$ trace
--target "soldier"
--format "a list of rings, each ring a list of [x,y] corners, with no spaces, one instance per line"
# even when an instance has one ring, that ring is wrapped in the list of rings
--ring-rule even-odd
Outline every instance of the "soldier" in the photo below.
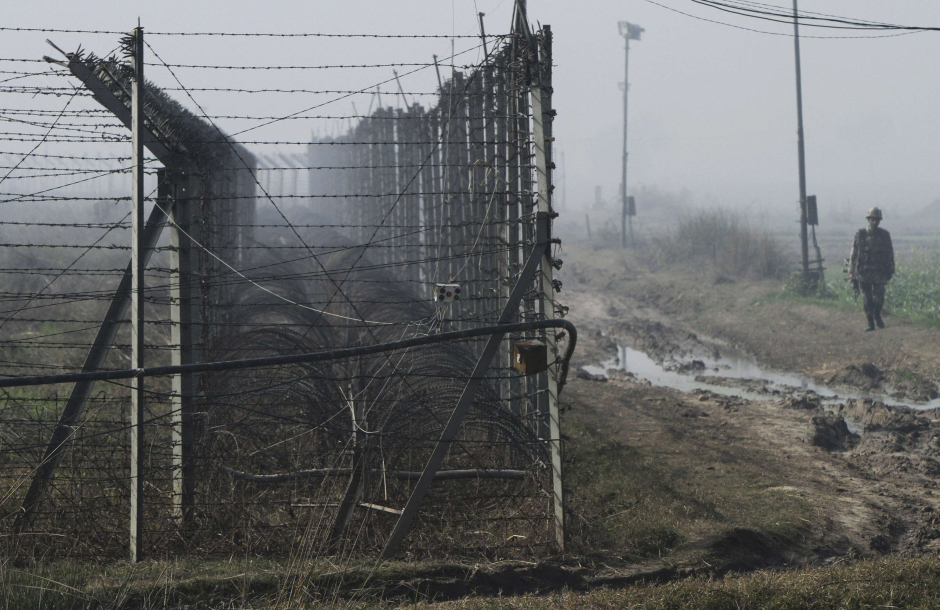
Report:
[[[850,281],[857,281],[864,296],[863,302],[868,324],[866,331],[874,331],[876,323],[878,328],[885,328],[881,315],[885,294],[885,286],[895,272],[894,252],[889,232],[878,227],[883,217],[879,207],[872,207],[867,214],[868,228],[859,230],[855,237],[850,259],[849,274]]]

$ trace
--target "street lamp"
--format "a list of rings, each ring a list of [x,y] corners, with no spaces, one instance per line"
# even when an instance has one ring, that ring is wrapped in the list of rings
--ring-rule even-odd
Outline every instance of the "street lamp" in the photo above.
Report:
[[[645,30],[645,29],[635,24],[624,21],[620,21],[618,24],[620,35],[628,38],[628,40],[640,40],[640,36]]]

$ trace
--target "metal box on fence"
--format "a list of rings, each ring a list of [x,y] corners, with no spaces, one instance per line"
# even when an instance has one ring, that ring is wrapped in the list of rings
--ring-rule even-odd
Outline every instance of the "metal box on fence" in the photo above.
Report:
[[[435,284],[435,295],[434,300],[439,303],[451,303],[460,299],[461,293],[461,289],[459,284]]]
[[[518,341],[514,344],[513,355],[513,367],[521,372],[525,375],[532,375],[540,373],[548,369],[548,351],[545,343],[537,340],[525,340],[523,341]]]

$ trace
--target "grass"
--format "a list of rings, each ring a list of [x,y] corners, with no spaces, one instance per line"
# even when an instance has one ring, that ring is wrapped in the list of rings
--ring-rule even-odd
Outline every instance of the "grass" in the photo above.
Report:
[[[933,609],[940,606],[940,559],[932,556],[912,559],[893,558],[864,561],[852,564],[810,568],[788,571],[763,571],[745,575],[733,575],[715,579],[704,577],[625,588],[599,588],[586,592],[567,592],[543,596],[524,596],[513,598],[469,599],[434,605],[442,610],[449,608],[464,610],[513,609],[524,610],[601,608],[608,609],[663,610],[685,609],[706,610],[823,610],[877,608]]]
[[[240,561],[214,563],[200,567],[185,563],[154,562],[140,566],[122,564],[107,566],[69,563],[30,569],[0,568],[0,608],[7,610],[98,610],[176,608],[252,608],[272,610],[294,608],[387,608],[404,606],[465,610],[514,609],[523,610],[608,608],[644,610],[698,609],[705,610],[766,610],[894,608],[929,609],[940,607],[940,558],[929,556],[914,558],[892,557],[789,570],[767,570],[721,577],[698,576],[657,584],[611,587],[586,583],[581,590],[561,590],[537,595],[469,597],[441,603],[429,603],[417,594],[390,601],[365,597],[353,600],[329,596],[317,598],[300,594],[291,601],[279,593],[287,583],[271,570],[259,570],[250,577],[243,576],[244,566]]]
[[[766,231],[749,223],[746,218],[734,212],[717,208],[697,211],[678,219],[678,228],[666,236],[656,240],[656,251],[661,263],[672,264],[691,264],[697,267],[703,264],[712,267],[718,279],[747,278],[777,278],[785,274],[789,265],[785,253],[777,240]]]
[[[568,471],[568,479],[573,488],[573,495],[569,503],[578,532],[575,536],[576,551],[588,555],[602,556],[612,551],[626,558],[635,559],[659,556],[674,548],[685,539],[680,530],[689,530],[692,522],[704,512],[685,505],[677,511],[673,501],[678,493],[649,464],[638,450],[598,438],[579,426],[569,426],[570,450],[574,456]]]
[[[898,263],[895,275],[886,287],[885,304],[885,314],[896,316],[918,323],[940,328],[940,252],[933,250],[922,250],[905,257]],[[821,305],[857,310],[862,310],[862,298],[854,295],[851,285],[842,275],[830,279],[814,293],[806,294],[801,292],[797,283],[791,280],[785,286],[775,297],[784,299],[815,303]]]
[[[892,313],[906,317],[912,321],[923,322],[933,326],[940,326],[940,251],[920,251],[905,259],[897,268],[896,274],[886,289],[886,306]]]
[[[566,422],[567,450],[572,459],[566,471],[571,491],[568,499],[573,553],[602,564],[634,563],[653,558],[681,562],[695,561],[703,557],[717,557],[719,562],[752,561],[751,550],[766,547],[768,561],[782,557],[803,538],[808,517],[815,518],[819,509],[807,497],[770,491],[785,482],[777,478],[773,464],[760,454],[740,452],[729,439],[713,442],[704,438],[672,439],[676,446],[695,445],[696,451],[660,452],[655,441],[636,448],[611,439],[605,432],[593,431],[573,412]]]

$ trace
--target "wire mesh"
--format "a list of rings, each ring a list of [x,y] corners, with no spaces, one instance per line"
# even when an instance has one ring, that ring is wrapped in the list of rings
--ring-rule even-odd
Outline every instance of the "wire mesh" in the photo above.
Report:
[[[154,142],[144,175],[148,209],[162,231],[147,266],[145,362],[149,365],[217,361],[328,350],[497,324],[515,285],[523,285],[524,299],[509,321],[535,321],[557,316],[544,307],[554,288],[520,274],[536,240],[536,145],[530,106],[532,83],[550,82],[550,34],[516,29],[513,34],[491,38],[483,58],[440,77],[438,62],[327,66],[218,66],[162,61],[163,38],[147,46],[148,75],[165,69],[163,81],[146,83],[145,125]],[[342,360],[147,380],[143,456],[144,552],[149,555],[376,554],[395,525],[482,351],[485,338]],[[129,109],[131,70],[122,55],[77,53],[60,60],[55,72],[29,72],[18,58],[0,59],[0,66],[19,80],[1,85],[4,150],[0,152],[0,274],[5,278],[0,317],[0,376],[87,370],[96,346],[104,348],[99,370],[130,366],[130,328],[124,317],[107,314],[129,269],[129,131],[114,110],[100,107],[102,95]],[[83,401],[71,385],[0,390],[0,500],[4,551],[47,556],[119,557],[126,554],[130,499],[130,393],[127,384],[99,382]],[[506,337],[407,539],[406,550],[415,557],[449,554],[496,558],[545,555],[555,541],[549,393],[548,372],[523,377],[512,365],[512,344],[519,339],[546,339],[542,331]],[[237,108],[209,115],[197,99],[200,91],[245,95],[252,91],[301,94],[300,87],[244,87],[236,78],[259,68],[276,72],[391,67],[438,70],[435,90],[382,95],[377,88],[315,90],[316,95],[358,95],[370,105],[366,113],[314,114],[318,106],[287,115],[247,114]],[[307,140],[255,140],[238,135],[281,120],[328,126]],[[183,69],[222,70],[225,87],[186,86],[180,79]],[[85,70],[104,86],[103,94],[75,79],[76,70]],[[221,117],[243,122],[232,136],[216,126]]]

